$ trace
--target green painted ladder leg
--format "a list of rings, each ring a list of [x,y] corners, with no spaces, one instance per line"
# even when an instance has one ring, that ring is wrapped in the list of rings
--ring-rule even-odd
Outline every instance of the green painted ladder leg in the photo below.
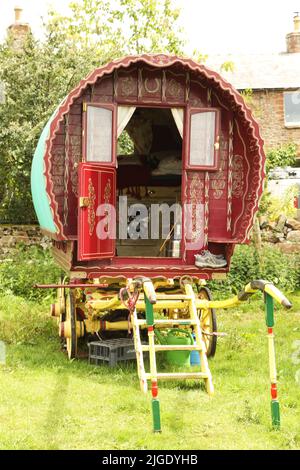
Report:
[[[273,327],[274,327],[274,300],[269,294],[265,292],[266,319],[266,323],[268,331],[268,339],[269,361],[269,365],[271,388],[271,412],[272,424],[274,428],[279,429],[280,427],[280,410],[279,403],[277,395],[277,377],[275,355],[275,347]]]
[[[149,300],[144,290],[145,307],[146,313],[146,319],[148,331],[149,353],[150,367],[151,381],[152,403],[153,429],[154,432],[161,432],[160,408],[160,404],[158,398],[157,399],[158,393],[157,373],[156,360],[155,348],[154,333],[154,315],[153,306]]]
[[[160,404],[158,399],[156,398],[152,398],[152,407],[153,425],[153,431],[156,432],[161,432],[161,428],[160,411]]]

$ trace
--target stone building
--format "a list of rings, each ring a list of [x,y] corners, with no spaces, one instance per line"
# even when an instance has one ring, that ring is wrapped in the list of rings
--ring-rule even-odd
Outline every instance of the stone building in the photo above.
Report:
[[[31,31],[30,25],[22,20],[22,8],[16,6],[14,9],[15,14],[15,18],[14,22],[7,29],[7,33],[8,37],[12,38],[13,43],[13,47],[16,52],[22,50],[25,41],[27,36]],[[6,98],[5,89],[5,84],[2,82],[0,82],[0,105],[5,103]]]
[[[25,40],[27,35],[30,31],[30,25],[22,20],[22,8],[18,7],[14,7],[15,16],[15,20],[13,24],[8,27],[8,35],[12,37],[14,42],[14,48],[17,50],[22,49]]]
[[[294,17],[294,31],[286,35],[286,51],[281,53],[216,56],[209,56],[205,64],[219,72],[240,91],[244,92],[247,96],[248,103],[252,109],[261,127],[266,149],[278,146],[283,143],[295,142],[298,147],[298,154],[300,158],[300,16],[297,12]],[[222,65],[226,62],[232,63],[232,70],[222,70]]]

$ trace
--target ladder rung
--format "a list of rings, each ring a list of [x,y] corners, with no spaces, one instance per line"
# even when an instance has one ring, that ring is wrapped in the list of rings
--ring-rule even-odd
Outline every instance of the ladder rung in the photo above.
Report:
[[[198,323],[198,321],[189,319],[185,320],[181,319],[175,319],[159,320],[155,320],[154,318],[154,325],[172,325],[176,324],[181,325],[194,325]],[[146,320],[137,320],[137,323],[139,326],[148,324],[147,323]]]
[[[196,350],[200,351],[201,349],[201,347],[196,345],[155,345],[154,347],[155,351],[178,351],[182,350],[182,351],[186,350],[189,351]],[[150,349],[151,348],[147,345],[143,345],[142,348],[143,351],[149,351]]]
[[[206,373],[199,372],[197,373],[193,372],[195,373],[157,373],[156,375],[157,379],[167,379],[165,380],[172,379],[204,379],[209,377]],[[146,376],[147,380],[151,380],[152,378],[151,374],[147,372]]]

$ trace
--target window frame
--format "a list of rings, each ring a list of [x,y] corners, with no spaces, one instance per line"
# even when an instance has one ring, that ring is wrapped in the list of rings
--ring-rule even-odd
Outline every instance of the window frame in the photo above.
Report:
[[[295,90],[293,91],[287,91],[283,92],[283,102],[284,120],[284,124],[286,128],[300,128],[300,102],[299,105],[299,121],[295,122],[290,122],[286,120],[286,109],[285,98],[288,94],[289,95],[296,93],[297,91],[300,96],[300,90]]]
[[[220,109],[212,107],[206,107],[204,108],[191,108],[187,109],[185,121],[185,150],[184,169],[189,170],[215,171],[218,169],[220,154],[220,138],[221,118],[221,114]],[[214,161],[212,165],[196,165],[190,163],[191,136],[191,121],[193,114],[206,113],[208,112],[215,112],[215,131],[214,135],[215,139],[214,157]]]
[[[105,166],[108,167],[116,167],[116,149],[117,135],[116,137],[117,129],[117,118],[116,105],[107,103],[101,103],[83,102],[83,118],[82,141],[82,161],[86,163]],[[111,136],[112,140],[111,145],[111,161],[107,162],[99,161],[88,161],[87,158],[88,132],[87,134],[88,109],[89,107],[107,109],[112,112],[112,131]]]

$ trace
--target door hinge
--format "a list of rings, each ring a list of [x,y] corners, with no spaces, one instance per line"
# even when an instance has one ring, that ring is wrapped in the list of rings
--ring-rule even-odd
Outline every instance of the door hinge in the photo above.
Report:
[[[86,112],[87,110],[87,103],[85,102],[83,102],[83,112]]]

